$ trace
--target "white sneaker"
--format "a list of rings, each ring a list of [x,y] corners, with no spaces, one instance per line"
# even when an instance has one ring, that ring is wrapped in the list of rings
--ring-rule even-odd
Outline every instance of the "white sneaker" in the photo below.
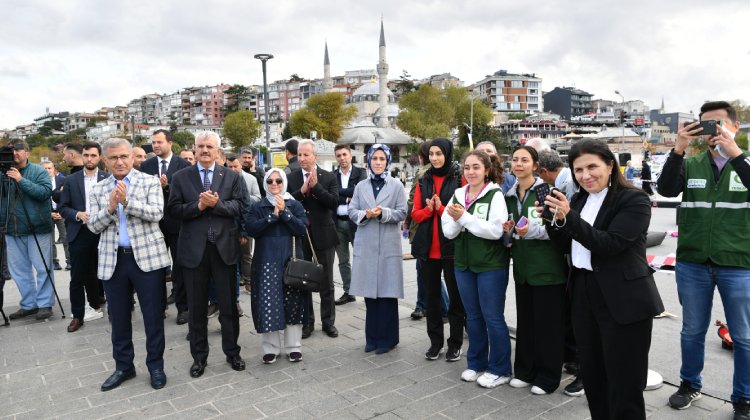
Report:
[[[467,369],[462,372],[461,376],[461,380],[465,381],[466,382],[475,382],[481,375],[481,373],[473,370],[471,369]]]
[[[522,388],[529,387],[531,384],[521,380],[517,378],[513,378],[509,383],[510,386],[514,388]]]
[[[537,386],[532,386],[531,389],[531,393],[535,395],[546,395],[547,393],[547,392]]]
[[[96,310],[89,306],[86,306],[85,311],[84,318],[84,322],[86,322],[103,318],[103,311],[100,309]]]
[[[510,382],[511,378],[508,376],[500,376],[487,372],[486,372],[477,379],[477,384],[485,388],[494,388],[500,385],[506,384]]]

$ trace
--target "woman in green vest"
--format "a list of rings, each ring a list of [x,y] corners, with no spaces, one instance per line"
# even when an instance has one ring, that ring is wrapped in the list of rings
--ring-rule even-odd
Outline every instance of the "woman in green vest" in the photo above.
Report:
[[[469,343],[467,355],[467,369],[462,372],[461,379],[468,382],[476,381],[481,387],[492,388],[509,382],[512,374],[510,336],[504,316],[505,298],[508,281],[509,252],[499,240],[503,234],[503,222],[507,220],[507,211],[501,187],[503,180],[503,168],[497,156],[490,156],[480,151],[473,151],[464,159],[463,174],[468,184],[456,190],[441,217],[443,232],[447,239],[455,239],[454,270],[459,293],[465,310]]]
[[[512,159],[512,169],[518,181],[506,195],[506,203],[513,220],[517,223],[524,217],[526,221],[521,228],[513,222],[506,222],[505,226],[512,235],[511,253],[513,260],[513,275],[515,283],[517,318],[516,349],[514,365],[514,378],[509,384],[516,388],[531,387],[531,392],[537,396],[554,392],[560,384],[563,359],[564,327],[564,302],[567,268],[562,252],[549,239],[541,218],[538,214],[535,205],[538,200],[537,188],[545,182],[534,175],[539,167],[537,150],[529,146],[521,146],[514,151]]]

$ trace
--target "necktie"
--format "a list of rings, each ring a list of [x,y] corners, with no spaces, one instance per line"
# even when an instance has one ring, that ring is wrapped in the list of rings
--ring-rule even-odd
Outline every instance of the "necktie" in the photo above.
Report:
[[[305,173],[305,182],[308,182],[310,175],[310,173]],[[310,196],[310,189],[308,188],[306,193],[305,194],[306,197]]]
[[[166,160],[162,160],[161,163],[161,171],[160,175],[166,175],[167,171],[167,162]]]
[[[205,191],[210,191],[211,187],[211,183],[208,176],[211,171],[207,169],[200,170],[204,173],[203,184]],[[207,234],[207,238],[209,242],[215,242],[215,233],[209,223],[209,225]]]

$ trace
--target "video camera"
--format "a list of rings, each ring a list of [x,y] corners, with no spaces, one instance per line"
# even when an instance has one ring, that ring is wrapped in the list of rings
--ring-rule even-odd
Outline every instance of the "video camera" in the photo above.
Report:
[[[4,174],[11,168],[15,165],[14,151],[14,147],[11,143],[0,148],[0,173]]]

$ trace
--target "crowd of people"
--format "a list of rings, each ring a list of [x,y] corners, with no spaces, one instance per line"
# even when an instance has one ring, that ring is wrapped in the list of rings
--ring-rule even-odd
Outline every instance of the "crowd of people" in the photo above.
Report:
[[[457,162],[451,140],[438,138],[420,144],[420,169],[409,193],[391,169],[393,158],[388,146],[376,143],[367,150],[365,168],[354,166],[349,145],[335,146],[338,168],[331,172],[318,167],[316,145],[311,139],[286,143],[287,168],[258,168],[252,148],[224,156],[217,133],[203,131],[196,136],[194,149],[173,153],[172,133],[158,129],[151,138],[153,157],[123,139],[65,145],[64,158],[72,173],[61,178],[52,163],[30,164],[28,145],[20,139],[10,143],[16,164],[4,174],[7,195],[0,210],[8,272],[2,271],[2,279],[14,278],[22,298],[11,319],[34,316],[41,321],[52,316],[54,271],[62,268],[53,252],[55,226],[61,233],[70,280],[71,322],[66,329],[73,334],[91,320],[110,315],[115,372],[100,386],[105,392],[136,376],[131,319],[136,294],[146,333],[146,363],[153,389],[167,385],[163,359],[165,310],[172,303],[177,309],[176,324],[188,324],[191,358],[190,377],[201,377],[209,361],[208,318],[219,315],[222,353],[233,370],[245,370],[239,342],[241,308],[238,302],[241,285],[250,293],[253,325],[260,338],[263,363],[274,364],[283,352],[290,363],[302,361],[303,343],[316,329],[312,293],[284,283],[285,271],[291,258],[318,261],[323,274],[319,292],[320,329],[329,337],[337,338],[336,307],[363,299],[366,307],[364,351],[383,355],[399,345],[398,300],[404,298],[401,234],[408,229],[412,255],[416,258],[418,295],[412,319],[426,318],[426,360],[461,361],[465,330],[468,337],[467,362],[460,379],[489,389],[506,384],[541,396],[557,391],[564,369],[577,376],[563,391],[570,396],[586,396],[593,419],[645,419],[644,400],[653,318],[664,310],[644,249],[652,211],[648,194],[632,185],[632,170],[621,167],[604,141],[582,140],[571,146],[567,167],[554,151],[534,141],[514,149],[507,174],[492,142],[483,142]],[[668,401],[674,409],[685,409],[700,396],[705,343],[714,289],[719,288],[735,349],[733,401],[736,419],[750,419],[750,252],[742,246],[750,228],[750,158],[733,140],[739,126],[735,110],[726,102],[708,102],[701,109],[701,120],[718,120],[717,133],[703,134],[697,122],[683,125],[656,186],[663,196],[683,194],[675,280],[683,309],[681,386]],[[512,268],[517,312],[515,355],[503,310]],[[684,158],[689,141],[701,137],[709,143],[707,152]],[[335,300],[333,276],[336,255],[344,294]]]

